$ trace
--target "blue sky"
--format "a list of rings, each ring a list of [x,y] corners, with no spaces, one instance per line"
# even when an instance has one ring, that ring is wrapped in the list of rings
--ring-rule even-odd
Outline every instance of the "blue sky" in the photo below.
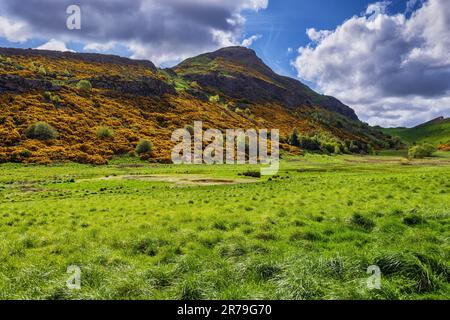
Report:
[[[263,36],[251,46],[273,69],[279,73],[293,77],[297,77],[297,72],[290,62],[296,56],[295,52],[299,47],[307,45],[310,41],[306,33],[307,28],[315,28],[319,30],[333,30],[344,21],[355,15],[359,15],[365,12],[369,4],[377,1],[357,0],[278,0],[269,2],[268,8],[257,13],[253,12],[246,13],[247,20],[245,31],[246,34],[259,34]],[[389,8],[389,12],[396,13],[405,11],[407,0],[395,0]],[[292,48],[295,51],[288,54],[288,48]]]
[[[450,117],[450,15],[450,0],[204,0],[76,0],[81,9],[81,30],[70,30],[65,26],[68,16],[66,10],[74,0],[1,0],[0,5],[0,46],[86,52],[112,53],[137,59],[147,59],[162,67],[171,66],[186,58],[226,46],[243,45],[250,47],[271,67],[278,73],[299,79],[321,93],[333,96],[355,109],[361,119],[373,125],[392,126],[413,126],[439,116]]]

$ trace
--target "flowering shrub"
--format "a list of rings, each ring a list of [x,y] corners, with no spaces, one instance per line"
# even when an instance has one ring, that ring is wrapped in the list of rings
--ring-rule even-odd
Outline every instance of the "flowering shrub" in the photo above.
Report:
[[[50,125],[44,122],[37,122],[26,129],[25,134],[28,138],[32,139],[45,140],[49,140],[56,139],[58,136],[58,132]]]

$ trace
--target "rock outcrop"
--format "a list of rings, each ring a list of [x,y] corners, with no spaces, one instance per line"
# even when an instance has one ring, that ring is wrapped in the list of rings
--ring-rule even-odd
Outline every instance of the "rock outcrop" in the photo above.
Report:
[[[99,77],[90,79],[91,84],[95,88],[111,90],[126,94],[130,94],[142,96],[161,96],[165,94],[176,94],[174,87],[158,79],[147,77],[142,78],[138,80],[125,80],[119,77],[110,76],[101,76]]]
[[[33,90],[49,91],[53,91],[61,89],[57,86],[55,86],[49,81],[37,79],[29,79],[22,77],[14,75],[0,75],[0,93],[8,92],[17,93],[21,93]]]

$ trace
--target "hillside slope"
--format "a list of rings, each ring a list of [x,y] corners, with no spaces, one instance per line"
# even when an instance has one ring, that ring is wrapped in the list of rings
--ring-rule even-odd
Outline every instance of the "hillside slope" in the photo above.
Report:
[[[211,92],[217,92],[233,98],[255,103],[263,103],[268,101],[280,103],[289,108],[294,108],[300,106],[317,106],[343,115],[353,120],[358,120],[357,114],[351,108],[343,104],[335,98],[318,94],[305,85],[296,80],[276,74],[259,58],[253,50],[240,47],[227,47],[211,53],[204,54],[194,58],[188,59],[172,69],[176,73],[191,81],[195,81]]]
[[[392,128],[382,129],[382,131],[393,136],[399,137],[406,143],[410,145],[424,143],[429,143],[438,146],[448,145],[450,142],[450,119],[445,119],[444,117],[440,117],[420,125],[413,128]]]
[[[151,140],[154,146],[152,154],[145,156],[156,161],[169,161],[172,144],[170,138],[173,130],[190,125],[195,121],[203,121],[205,128],[225,129],[230,128],[276,128],[281,130],[283,149],[292,150],[286,143],[288,135],[295,129],[305,136],[318,136],[337,145],[345,152],[367,152],[369,147],[380,148],[390,146],[394,141],[376,129],[372,128],[358,120],[353,110],[333,98],[319,95],[298,81],[275,75],[251,50],[233,47],[188,60],[173,69],[159,70],[150,61],[137,61],[109,55],[65,53],[46,51],[11,49],[0,49],[0,161],[31,162],[48,163],[54,161],[71,161],[102,164],[113,156],[133,152],[140,138]],[[58,133],[58,138],[44,141],[31,138],[25,133],[32,124],[43,121],[54,127]],[[97,130],[105,126],[115,131],[111,137],[98,137]],[[89,82],[93,89],[83,90],[78,87],[81,80]]]

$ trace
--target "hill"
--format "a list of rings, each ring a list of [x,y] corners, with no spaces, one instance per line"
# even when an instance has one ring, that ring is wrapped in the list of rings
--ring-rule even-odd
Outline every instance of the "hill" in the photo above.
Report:
[[[330,111],[341,114],[353,120],[358,120],[357,114],[351,108],[343,104],[335,98],[318,94],[305,85],[296,80],[278,75],[274,72],[258,58],[253,50],[240,47],[229,47],[184,61],[173,69],[178,74],[191,81],[195,81],[213,93],[220,93],[245,102],[258,103],[273,102],[280,103],[289,108],[294,108],[300,106],[318,106]]]
[[[415,144],[425,143],[429,143],[437,146],[441,146],[443,149],[450,144],[450,119],[442,117],[440,117],[420,125],[413,128],[392,128],[382,129],[382,131],[393,136],[399,137],[406,143],[410,145]]]
[[[290,133],[295,129],[302,135],[316,138],[324,143],[328,151],[330,145],[343,152],[367,152],[372,148],[382,148],[392,146],[396,142],[379,130],[359,121],[354,111],[336,99],[318,94],[298,81],[277,75],[259,59],[252,50],[238,47],[231,47],[189,59],[171,69],[158,69],[150,61],[139,61],[110,55],[67,53],[34,50],[0,49],[0,161],[49,163],[53,161],[73,161],[87,163],[106,163],[112,156],[133,152],[139,139],[149,139],[154,145],[152,154],[146,156],[156,161],[169,161],[172,144],[169,139],[174,130],[201,120],[206,128],[277,128],[281,130],[283,148],[291,152],[292,147],[287,144]],[[43,141],[27,135],[27,128],[38,122],[46,122],[57,130],[58,136],[54,139]],[[98,136],[96,131],[105,126],[111,130],[110,136]],[[88,90],[80,89],[80,81],[88,84]]]

